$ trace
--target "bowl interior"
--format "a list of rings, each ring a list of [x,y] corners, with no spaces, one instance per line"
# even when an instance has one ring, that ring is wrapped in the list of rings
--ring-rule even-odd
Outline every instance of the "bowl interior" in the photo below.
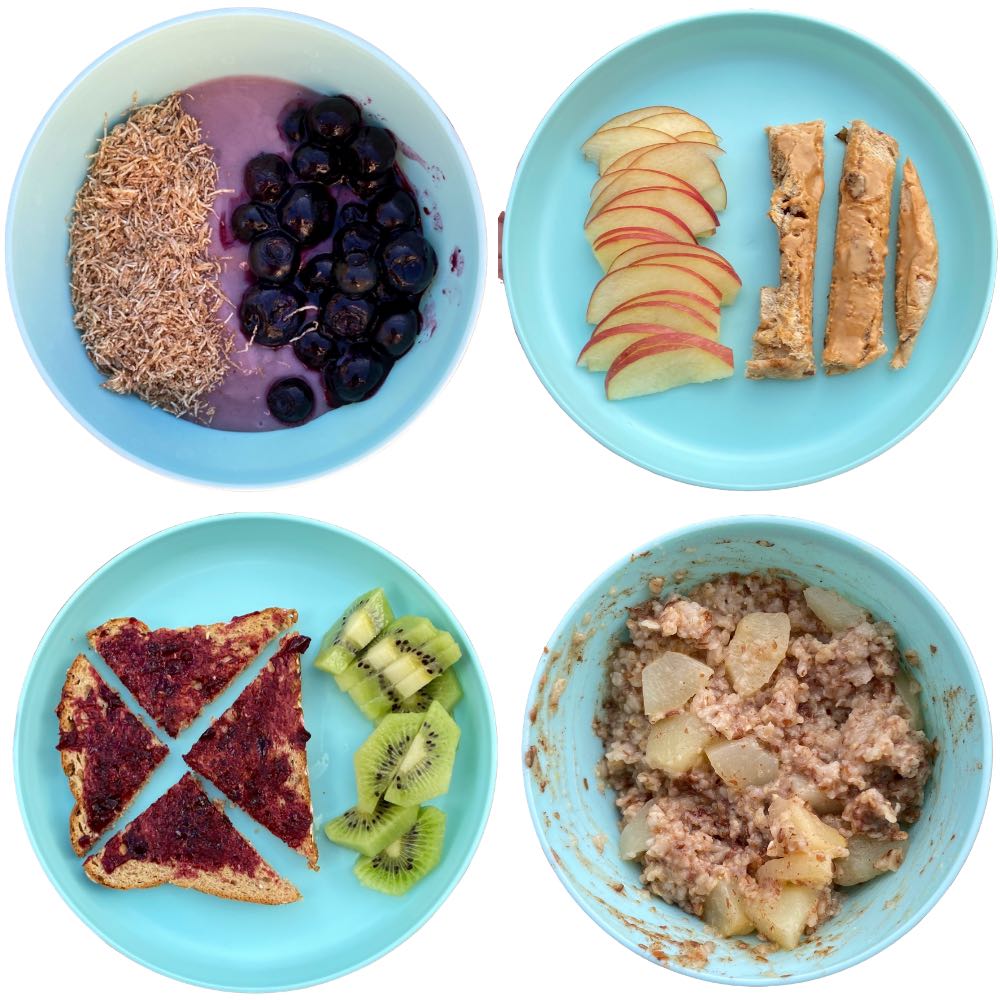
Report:
[[[370,962],[413,933],[443,901],[466,868],[487,820],[495,773],[495,730],[488,688],[468,637],[440,598],[408,567],[367,541],[324,524],[279,516],[235,515],[187,524],[144,541],[103,567],[69,601],[43,638],[24,683],[15,740],[15,781],[29,837],[52,883],[77,914],[109,943],[143,964],[182,980],[231,990],[254,991],[285,989],[327,980]],[[306,727],[312,735],[307,749],[321,870],[312,874],[301,857],[235,807],[225,813],[279,873],[297,884],[303,899],[289,906],[253,906],[169,886],[138,892],[111,892],[87,880],[69,844],[66,825],[72,801],[55,749],[55,709],[68,664],[77,653],[87,652],[86,630],[110,617],[131,613],[154,626],[212,621],[275,604],[299,610],[298,630],[314,639],[303,659],[303,704]],[[391,897],[362,888],[351,871],[355,855],[327,841],[319,826],[356,802],[352,754],[373,728],[326,674],[311,666],[316,646],[336,614],[358,593],[383,584],[397,614],[425,614],[456,637],[465,654],[457,666],[465,695],[454,711],[462,736],[450,790],[436,803],[448,816],[441,864],[402,898]],[[175,741],[163,736],[171,751],[124,818],[131,819],[165,791],[186,770],[181,756],[252,679],[275,648],[275,643]],[[135,711],[135,701],[94,653],[88,658]]]
[[[925,81],[873,43],[841,29],[797,16],[750,11],[708,16],[654,30],[612,52],[582,74],[555,103],[526,150],[511,193],[504,229],[505,286],[517,330],[529,359],[554,398],[592,436],[622,456],[653,471],[689,482],[726,488],[770,488],[813,481],[851,467],[886,449],[928,415],[964,368],[986,319],[995,271],[996,242],[990,197],[976,153],[961,125]],[[585,305],[602,273],[581,231],[597,169],[580,152],[581,143],[603,122],[627,109],[665,103],[680,106],[708,121],[727,151],[718,164],[730,195],[716,235],[705,241],[732,262],[744,285],[739,297],[723,312],[722,341],[734,351],[736,372],[732,378],[608,404],[602,378],[577,367],[576,360],[592,329],[584,320]],[[932,207],[940,246],[940,283],[918,348],[905,372],[891,371],[887,357],[843,378],[815,377],[795,382],[751,381],[742,376],[759,318],[759,288],[776,283],[778,258],[775,228],[766,216],[773,191],[764,126],[821,119],[826,122],[825,181],[817,250],[814,326],[816,350],[822,345],[843,151],[835,132],[857,117],[891,133],[918,168]],[[890,278],[885,310],[886,342],[891,351],[896,339]]]
[[[721,982],[749,984],[807,980],[845,968],[877,952],[920,920],[952,880],[971,846],[984,808],[990,768],[989,719],[980,682],[968,648],[944,611],[923,587],[884,555],[850,539],[809,524],[779,520],[740,520],[704,525],[669,537],[612,569],[585,592],[551,639],[531,696],[524,740],[529,766],[525,778],[536,827],[558,875],[583,908],[611,934],[637,952],[678,971]],[[834,588],[895,626],[901,649],[914,648],[921,661],[914,673],[921,685],[927,732],[939,745],[921,820],[911,829],[909,854],[899,872],[844,891],[842,911],[794,951],[762,954],[741,939],[720,939],[698,919],[641,892],[638,865],[618,858],[618,815],[611,790],[602,791],[594,775],[603,748],[591,729],[613,640],[624,633],[625,609],[648,598],[648,578],[686,572],[682,589],[722,572],[748,572],[769,568],[786,570],[811,583]],[[602,854],[593,839],[602,833],[609,839]],[[557,699],[552,697],[555,684],[566,685]]]
[[[55,392],[80,421],[110,445],[141,463],[187,478],[232,485],[274,484],[319,474],[360,456],[401,428],[436,391],[458,359],[475,320],[484,274],[484,222],[473,174],[453,129],[432,100],[408,75],[375,48],[327,24],[291,14],[262,11],[218,12],[173,21],[129,40],[100,59],[69,88],[46,117],[26,155],[14,191],[8,225],[9,284],[16,314],[32,357]],[[416,349],[400,363],[382,391],[361,406],[347,407],[300,427],[265,434],[211,431],[157,411],[134,397],[121,397],[99,388],[102,378],[88,360],[73,326],[69,290],[67,218],[107,115],[114,123],[136,98],[145,104],[207,79],[234,74],[252,74],[285,78],[322,92],[347,92],[364,103],[368,114],[384,119],[413,154],[401,160],[425,210],[425,231],[438,253],[439,273],[424,302],[425,329]]]

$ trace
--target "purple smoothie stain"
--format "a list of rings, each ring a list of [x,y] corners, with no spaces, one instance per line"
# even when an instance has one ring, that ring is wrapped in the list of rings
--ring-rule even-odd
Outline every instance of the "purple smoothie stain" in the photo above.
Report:
[[[464,258],[461,249],[456,246],[452,251],[450,257],[450,269],[452,273],[459,277],[463,274],[464,268]]]

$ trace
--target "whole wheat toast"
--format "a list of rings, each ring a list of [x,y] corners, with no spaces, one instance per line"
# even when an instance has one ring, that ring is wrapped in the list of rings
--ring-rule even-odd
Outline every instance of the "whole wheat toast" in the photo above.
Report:
[[[116,889],[148,888],[170,884],[229,899],[266,904],[291,903],[301,898],[297,889],[273,870],[225,816],[221,802],[213,803],[189,771],[181,780],[109,841],[102,851],[85,859],[84,871],[95,882]]]
[[[308,859],[310,866],[317,869],[318,853],[312,827],[313,819],[306,750],[309,734],[304,727],[301,703],[301,656],[311,640],[296,633],[287,635],[270,661],[220,718],[213,722],[184,758],[187,764],[210,781],[253,818]]]
[[[124,703],[119,695],[106,684],[85,656],[79,654],[69,667],[57,710],[60,737],[57,746],[75,803],[69,819],[70,840],[75,852],[82,856],[126,809],[168,753],[168,749]]]
[[[154,631],[136,618],[114,618],[88,633],[91,646],[99,653],[151,717],[171,736],[175,737],[253,661],[270,641],[298,621],[295,610],[269,608],[233,618],[230,622],[176,629],[161,628]]]

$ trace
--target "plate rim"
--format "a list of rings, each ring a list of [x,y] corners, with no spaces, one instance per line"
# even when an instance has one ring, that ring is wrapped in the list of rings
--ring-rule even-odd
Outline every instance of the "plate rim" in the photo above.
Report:
[[[638,956],[666,970],[706,982],[739,987],[783,986],[822,979],[858,965],[890,947],[923,920],[943,897],[965,865],[981,829],[993,777],[993,736],[989,705],[978,664],[962,632],[943,604],[913,571],[884,550],[855,535],[823,523],[800,518],[777,515],[748,514],[718,517],[682,525],[638,546],[609,565],[582,588],[548,639],[545,649],[557,649],[559,637],[576,625],[586,596],[634,562],[634,554],[663,547],[698,532],[727,532],[735,526],[759,528],[763,538],[776,527],[817,535],[850,546],[901,574],[938,613],[970,667],[971,686],[982,721],[983,741],[982,760],[984,780],[974,805],[975,822],[963,832],[955,858],[923,906],[883,939],[866,946],[857,956],[772,979],[746,975],[729,977],[685,963],[665,964],[621,934],[618,927],[605,921],[599,910],[573,885],[563,867],[553,859],[547,827],[542,818],[540,795],[530,769],[524,766],[525,756],[533,741],[531,714],[536,691],[548,667],[549,654],[543,653],[530,683],[522,726],[521,767],[527,805],[542,853],[569,895],[600,929]]]
[[[631,447],[597,428],[578,411],[573,399],[555,389],[532,348],[508,280],[502,280],[515,333],[528,360],[545,389],[567,416],[596,441],[615,454],[637,466],[664,478],[704,488],[738,491],[755,491],[788,489],[833,478],[869,462],[893,447],[915,430],[937,409],[965,371],[981,339],[990,311],[995,291],[998,253],[996,212],[991,189],[979,154],[968,132],[951,107],[921,73],[875,40],[840,24],[824,19],[783,11],[744,8],[710,13],[669,21],[634,36],[616,46],[576,76],[553,102],[532,134],[519,160],[506,204],[501,245],[501,262],[509,253],[511,227],[507,222],[524,179],[526,166],[549,124],[570,96],[584,80],[630,48],[652,36],[691,26],[715,24],[722,20],[768,19],[792,25],[818,27],[875,50],[892,65],[913,77],[937,103],[960,135],[965,152],[969,155],[988,208],[987,219],[990,252],[988,285],[974,333],[966,351],[955,370],[942,388],[917,417],[890,439],[847,462],[810,475],[776,478],[768,482],[760,483],[694,476],[670,470],[661,462],[639,457]]]
[[[407,70],[381,49],[357,35],[329,21],[291,11],[272,8],[239,6],[230,8],[211,8],[169,18],[134,33],[102,52],[72,78],[53,101],[35,128],[18,164],[8,199],[4,237],[5,275],[9,301],[22,342],[36,371],[48,388],[73,419],[96,439],[116,453],[141,467],[176,480],[232,489],[251,490],[292,484],[318,478],[347,467],[380,450],[414,421],[451,380],[464,357],[480,317],[486,282],[488,250],[484,205],[477,178],[467,151],[450,119],[431,95]],[[153,34],[185,23],[232,16],[241,17],[273,17],[332,32],[383,62],[399,75],[424,102],[453,143],[464,177],[472,196],[475,234],[480,260],[475,274],[469,319],[449,362],[441,371],[437,383],[404,420],[375,442],[332,464],[327,463],[290,476],[264,476],[251,479],[189,474],[160,464],[119,443],[97,429],[56,385],[47,368],[43,366],[28,334],[14,282],[14,209],[20,193],[28,162],[49,122],[76,87],[97,68],[129,46]]]
[[[339,979],[379,960],[417,933],[445,903],[466,873],[479,847],[491,814],[495,796],[498,750],[496,719],[488,678],[474,647],[461,623],[435,589],[405,561],[363,535],[322,520],[284,513],[247,511],[220,514],[184,521],[144,537],[122,549],[102,564],[79,585],[59,608],[37,645],[23,679],[15,718],[12,761],[15,790],[21,821],[33,853],[50,884],[76,917],[103,941],[125,957],[158,974],[183,983],[215,990],[245,993],[279,992],[306,988]],[[40,652],[58,630],[71,605],[96,581],[133,553],[176,534],[214,524],[261,519],[270,523],[287,522],[323,530],[371,549],[399,567],[416,580],[447,609],[485,689],[485,706],[489,724],[485,731],[488,774],[484,804],[471,843],[441,894],[420,918],[387,945],[370,956],[329,974],[279,985],[237,985],[191,977],[150,960],[117,942],[90,918],[64,890],[38,844],[23,792],[21,732],[29,681],[39,666]]]

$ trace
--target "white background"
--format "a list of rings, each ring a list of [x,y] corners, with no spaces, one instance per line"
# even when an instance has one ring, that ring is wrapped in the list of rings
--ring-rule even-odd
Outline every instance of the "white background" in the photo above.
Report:
[[[148,534],[183,520],[234,510],[290,512],[330,520],[374,539],[417,569],[451,606],[475,642],[492,688],[499,728],[500,768],[491,824],[468,873],[431,922],[387,958],[320,991],[346,999],[389,995],[448,998],[503,995],[630,996],[661,990],[676,996],[726,996],[726,989],[683,978],[634,956],[606,935],[573,903],[541,855],[524,801],[519,752],[521,722],[529,681],[546,638],[579,592],[612,561],[669,529],[701,519],[740,513],[777,513],[812,518],[862,536],[890,553],[925,581],[951,613],[973,649],[996,707],[1000,702],[993,651],[996,642],[997,322],[994,315],[967,373],[931,419],[889,453],[832,481],[779,493],[734,494],[680,485],[633,467],[598,445],[564,415],[534,376],[513,333],[502,290],[491,265],[478,329],[457,372],[426,412],[381,450],[349,468],[306,484],[264,492],[233,492],[175,482],[126,462],[80,428],[41,382],[20,341],[5,295],[0,311],[3,363],[0,381],[5,514],[2,524],[4,639],[2,810],[4,992],[10,997],[70,988],[79,996],[166,998],[192,995],[194,989],[160,977],[119,955],[77,921],[49,884],[31,852],[16,809],[9,760],[17,695],[36,643],[67,596],[105,560]],[[458,129],[479,177],[494,260],[497,216],[504,204],[520,153],[549,105],[575,77],[609,48],[665,21],[728,5],[641,0],[544,5],[537,0],[326,3],[288,0],[298,10],[335,22],[379,46],[423,83]],[[884,953],[832,979],[786,988],[783,997],[853,995],[882,990],[914,996],[977,994],[995,964],[1000,808],[994,800],[974,851],[954,886],[921,925]],[[0,52],[3,104],[0,188],[4,204],[22,151],[45,110],[75,74],[112,44],[160,20],[200,8],[198,2],[32,2],[6,4]],[[997,190],[998,165],[996,32],[980,3],[772,2],[770,6],[815,15],[863,32],[921,70],[967,126]],[[397,462],[429,441],[462,470],[448,496],[416,490],[405,517],[379,494],[398,496]]]

